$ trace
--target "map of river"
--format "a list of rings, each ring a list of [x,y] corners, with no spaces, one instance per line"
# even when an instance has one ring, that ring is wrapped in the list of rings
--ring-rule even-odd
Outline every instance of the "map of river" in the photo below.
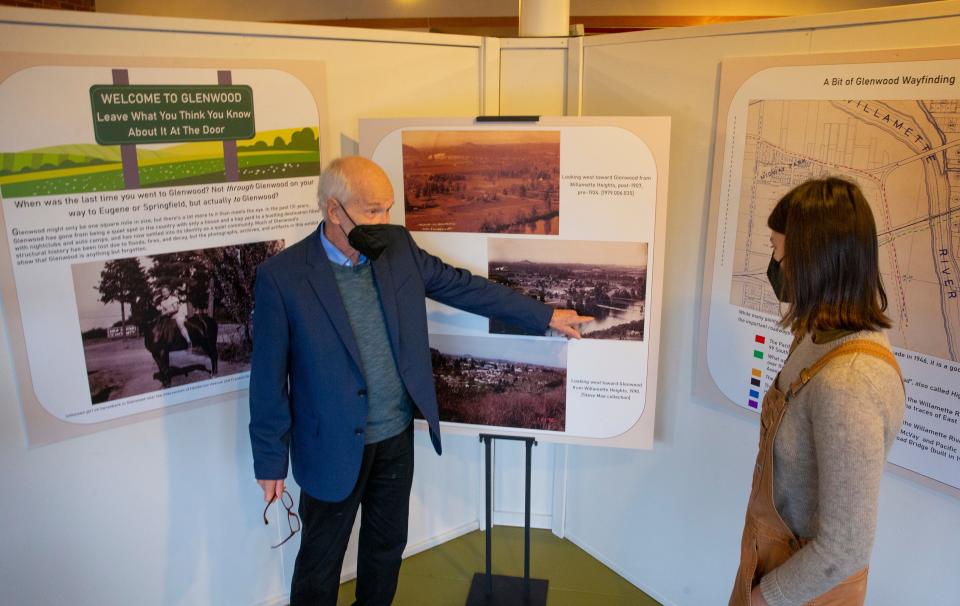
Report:
[[[749,105],[730,303],[734,305],[778,316],[780,308],[765,275],[771,252],[766,219],[778,200],[790,189],[808,179],[838,176],[857,182],[870,204],[877,224],[882,278],[889,300],[888,315],[894,323],[889,335],[894,346],[949,360],[960,360],[960,163],[960,100],[752,100]]]

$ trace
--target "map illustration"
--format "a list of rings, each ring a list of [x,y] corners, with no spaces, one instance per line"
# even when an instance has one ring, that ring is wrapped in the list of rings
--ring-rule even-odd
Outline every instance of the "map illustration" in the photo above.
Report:
[[[771,252],[766,220],[774,205],[789,189],[808,179],[837,176],[857,182],[869,201],[877,223],[881,271],[888,298],[887,314],[894,323],[889,336],[894,346],[950,360],[960,359],[960,152],[960,100],[753,100],[749,104],[730,301],[733,305],[777,316],[780,308],[765,275]]]

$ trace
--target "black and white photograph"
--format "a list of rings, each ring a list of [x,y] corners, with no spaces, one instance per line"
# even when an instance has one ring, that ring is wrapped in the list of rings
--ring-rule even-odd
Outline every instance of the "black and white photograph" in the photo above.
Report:
[[[113,400],[242,372],[249,371],[252,339],[253,284],[257,265],[283,248],[283,240],[270,241],[78,264],[71,266],[91,400],[94,405]]]
[[[541,339],[478,337],[430,334],[431,355],[441,421],[458,423],[553,431],[564,431],[566,423],[566,341],[558,339]]]
[[[647,242],[623,242],[493,238],[488,240],[488,278],[556,308],[574,309],[578,314],[590,316],[595,319],[580,326],[581,337],[588,339],[643,341],[647,266]],[[533,334],[491,318],[488,330],[495,334]]]

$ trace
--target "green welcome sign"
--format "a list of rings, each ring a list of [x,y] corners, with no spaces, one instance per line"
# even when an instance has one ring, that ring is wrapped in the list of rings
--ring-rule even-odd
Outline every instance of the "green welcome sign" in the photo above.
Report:
[[[140,144],[174,142],[251,139],[256,135],[252,87],[243,85],[92,85],[90,89],[92,116],[96,141],[101,145]]]

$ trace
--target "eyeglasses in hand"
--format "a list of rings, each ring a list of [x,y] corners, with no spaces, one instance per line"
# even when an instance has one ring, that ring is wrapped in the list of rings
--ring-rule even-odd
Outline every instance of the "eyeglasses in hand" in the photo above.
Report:
[[[281,502],[286,510],[288,525],[291,533],[282,541],[276,545],[270,547],[274,549],[281,546],[292,538],[301,529],[301,525],[299,517],[293,510],[293,501],[292,497],[288,491],[284,489],[281,495]],[[265,524],[269,524],[267,514],[270,507],[276,500],[276,495],[274,495],[265,507],[263,514],[263,520]]]

